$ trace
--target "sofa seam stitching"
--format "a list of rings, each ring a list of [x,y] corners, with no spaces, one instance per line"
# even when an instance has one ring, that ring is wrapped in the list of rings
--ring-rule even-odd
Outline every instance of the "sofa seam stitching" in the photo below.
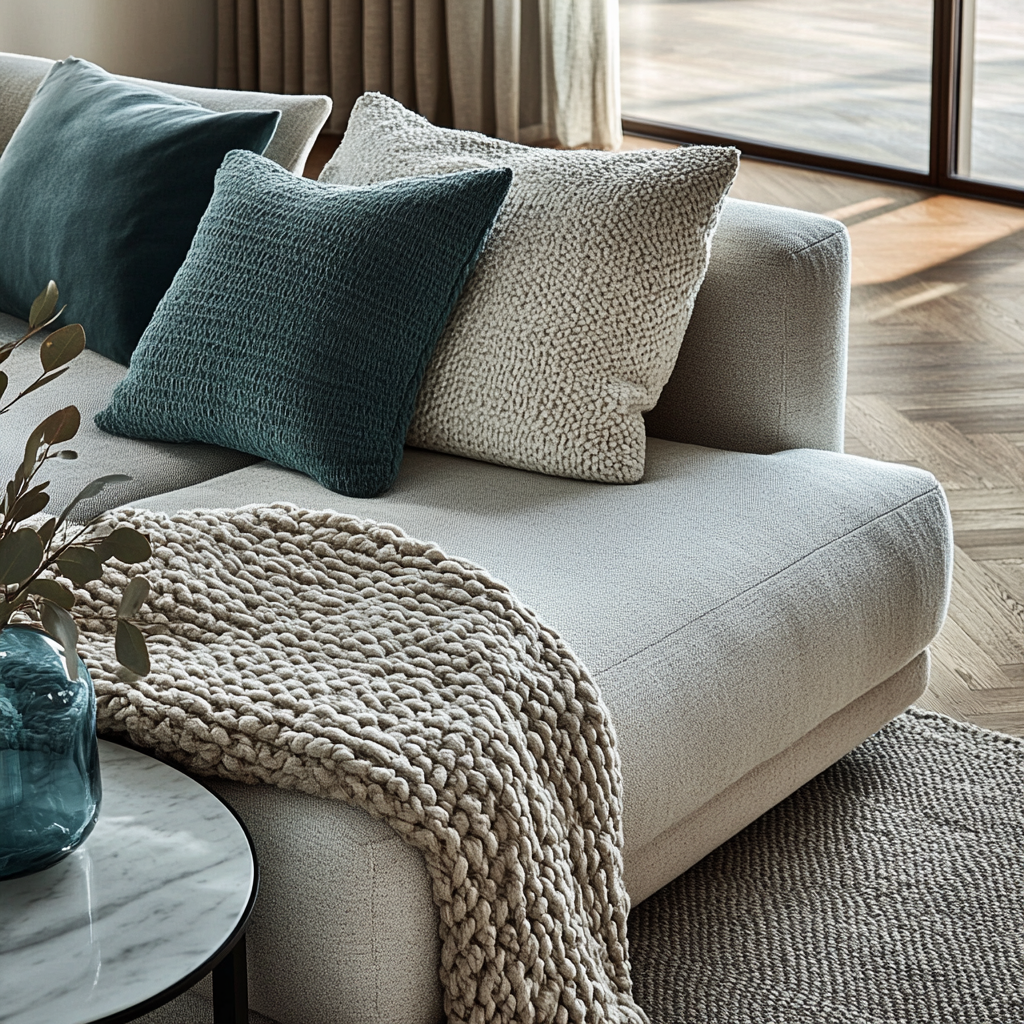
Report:
[[[845,226],[840,223],[839,229],[821,238],[807,244],[798,249],[794,250],[788,254],[791,258],[797,256],[829,241],[844,233],[846,230]]]
[[[595,679],[662,644],[668,639],[688,629],[706,617],[719,611],[730,604],[762,587],[772,580],[804,562],[820,552],[850,537],[913,504],[937,493],[941,493],[941,487],[937,482],[933,487],[872,518],[838,537],[819,545],[796,560],[777,570],[765,578],[724,600],[717,605],[704,611],[694,618],[672,630],[622,659],[594,672]]]

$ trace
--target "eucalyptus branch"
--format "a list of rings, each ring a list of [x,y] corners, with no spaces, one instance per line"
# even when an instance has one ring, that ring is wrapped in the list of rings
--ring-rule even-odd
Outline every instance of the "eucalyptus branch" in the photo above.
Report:
[[[97,515],[73,530],[69,517],[81,503],[100,494],[107,485],[132,479],[125,474],[108,474],[87,484],[60,512],[35,528],[22,525],[44,510],[50,501],[49,482],[34,483],[39,473],[48,460],[77,458],[77,452],[56,447],[75,437],[82,419],[76,406],[68,406],[49,415],[29,436],[22,460],[0,497],[0,629],[4,628],[18,610],[30,610],[40,618],[42,630],[62,646],[69,674],[77,672],[78,629],[69,613],[75,603],[74,587],[82,587],[102,577],[105,562],[114,559],[129,565],[147,561],[152,555],[148,539],[133,527],[122,525],[100,534]],[[146,578],[135,575],[125,586],[116,612],[115,657],[132,672],[145,675],[150,669],[144,633],[129,621],[135,617],[150,594]],[[85,347],[85,332],[78,323],[55,329],[43,340],[39,350],[41,370],[36,379],[0,408],[1,415],[27,395],[60,377]],[[18,341],[0,346],[0,365],[24,342],[56,321],[65,310],[56,311],[59,291],[52,280],[31,306],[28,332]],[[8,388],[9,376],[0,370],[0,400]]]
[[[58,319],[67,310],[65,306],[45,322],[30,328],[30,330],[18,340],[0,345],[0,363],[5,360],[19,347],[41,331],[43,331]],[[5,412],[18,399],[16,399],[0,410],[0,412]]]

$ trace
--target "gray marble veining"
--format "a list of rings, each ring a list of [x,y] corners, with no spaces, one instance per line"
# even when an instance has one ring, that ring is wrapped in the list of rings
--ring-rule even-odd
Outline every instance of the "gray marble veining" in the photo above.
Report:
[[[86,1024],[132,1006],[166,989],[200,966],[225,942],[244,912],[254,881],[254,869],[246,836],[233,815],[216,797],[190,778],[145,755],[100,740],[103,800],[96,828],[81,847],[58,864],[37,874],[0,882],[0,1024]]]

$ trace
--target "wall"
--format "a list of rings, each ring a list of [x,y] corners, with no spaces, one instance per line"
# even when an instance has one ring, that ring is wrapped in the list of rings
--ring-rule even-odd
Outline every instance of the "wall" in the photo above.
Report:
[[[59,59],[71,54],[93,61],[113,73],[199,86],[215,85],[216,0],[0,0],[0,50]]]

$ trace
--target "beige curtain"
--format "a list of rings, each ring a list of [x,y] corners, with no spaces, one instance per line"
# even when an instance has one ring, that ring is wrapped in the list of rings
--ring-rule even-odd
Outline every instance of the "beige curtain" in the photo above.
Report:
[[[336,104],[327,128],[342,132],[354,101],[365,91],[384,91],[437,124],[479,131],[512,141],[616,148],[621,140],[618,71],[618,0],[218,0],[218,86],[225,88],[291,93],[327,93]]]

